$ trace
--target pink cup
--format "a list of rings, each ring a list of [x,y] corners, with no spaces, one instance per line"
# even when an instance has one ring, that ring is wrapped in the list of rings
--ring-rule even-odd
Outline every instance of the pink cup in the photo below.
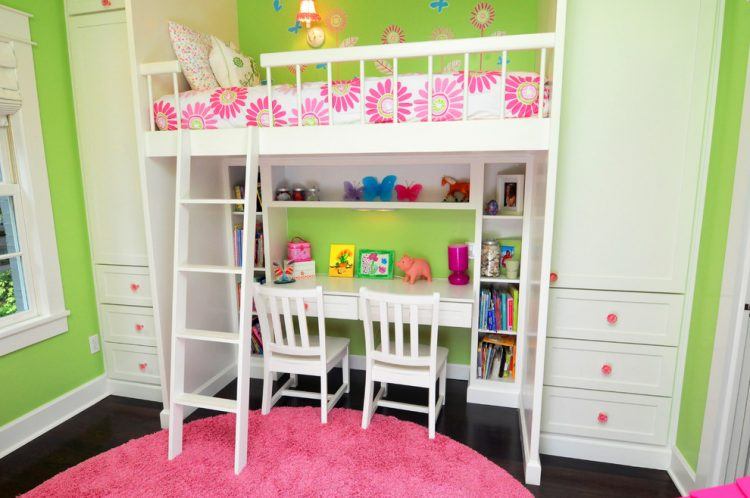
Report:
[[[465,285],[469,283],[469,277],[466,273],[469,265],[469,249],[467,244],[453,244],[448,246],[448,264],[449,268],[452,272],[448,278],[449,282],[453,285]]]

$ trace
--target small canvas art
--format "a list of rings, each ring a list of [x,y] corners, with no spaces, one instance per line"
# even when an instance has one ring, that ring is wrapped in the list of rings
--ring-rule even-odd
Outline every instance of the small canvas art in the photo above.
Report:
[[[357,277],[362,278],[392,279],[394,274],[394,251],[390,250],[382,250],[360,249],[357,254]]]
[[[520,261],[521,257],[521,239],[508,238],[510,239],[502,239],[498,240],[500,247],[500,272],[501,276],[507,276],[507,268],[506,264],[508,260]]]
[[[497,200],[501,214],[510,215],[520,215],[523,213],[524,197],[524,175],[498,175],[497,186]]]
[[[331,244],[330,248],[329,265],[329,276],[338,277],[353,277],[355,269],[355,244]]]

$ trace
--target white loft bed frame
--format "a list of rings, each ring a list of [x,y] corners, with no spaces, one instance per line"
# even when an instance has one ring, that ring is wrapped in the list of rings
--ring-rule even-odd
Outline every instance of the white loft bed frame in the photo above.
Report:
[[[541,476],[539,445],[547,309],[554,209],[565,25],[566,0],[546,1],[546,28],[555,32],[510,36],[262,54],[259,63],[265,68],[269,100],[273,98],[271,68],[286,66],[296,67],[297,89],[301,86],[301,64],[327,64],[327,78],[330,89],[333,63],[358,62],[362,79],[366,60],[389,59],[393,61],[393,82],[398,82],[398,59],[424,57],[428,63],[428,99],[432,94],[433,57],[448,55],[464,55],[464,80],[468,81],[469,55],[490,52],[502,52],[504,62],[509,51],[536,50],[539,54],[540,82],[553,75],[549,113],[530,118],[468,120],[465,112],[463,121],[432,122],[431,110],[426,123],[366,124],[363,111],[360,124],[260,128],[252,133],[245,129],[155,131],[152,115],[153,96],[173,93],[179,121],[181,114],[179,94],[186,86],[177,61],[144,62],[172,57],[168,41],[153,35],[154,26],[173,20],[190,24],[193,28],[236,41],[236,7],[233,0],[220,0],[226,9],[213,5],[209,15],[201,0],[127,0],[128,21],[131,40],[131,62],[135,70],[133,78],[147,232],[155,307],[154,312],[161,363],[163,399],[168,408],[173,256],[174,252],[175,158],[180,161],[179,144],[189,143],[190,157],[198,163],[221,157],[243,158],[251,152],[259,156],[288,156],[296,159],[318,155],[409,154],[507,154],[509,162],[523,154],[538,160],[546,174],[541,187],[545,193],[538,197],[539,208],[536,212],[538,231],[531,234],[525,228],[523,233],[540,246],[535,264],[539,269],[538,276],[527,280],[535,295],[527,301],[537,312],[529,312],[525,331],[523,372],[519,373],[518,403],[527,484],[539,484]],[[186,387],[209,389],[231,380],[232,369],[219,364],[234,357],[216,350],[212,360],[222,368],[204,368],[202,379],[186,379]],[[204,167],[206,183],[216,182]],[[467,84],[464,93],[464,110],[468,99]],[[554,49],[554,61],[548,55]],[[503,64],[503,86],[506,72]],[[213,353],[203,351],[205,358]]]

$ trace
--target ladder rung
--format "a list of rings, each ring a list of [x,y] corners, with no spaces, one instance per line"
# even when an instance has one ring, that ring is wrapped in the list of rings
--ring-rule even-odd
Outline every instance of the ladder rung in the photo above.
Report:
[[[213,410],[236,413],[237,409],[237,402],[234,400],[189,393],[182,393],[175,397],[174,402],[180,405]]]
[[[183,265],[178,268],[182,272],[210,273],[221,274],[242,274],[242,268],[235,266],[206,265]]]
[[[178,338],[201,341],[215,342],[237,344],[239,343],[239,333],[234,333],[194,329],[185,329],[177,334]]]
[[[245,205],[245,199],[182,199],[181,202],[183,204],[207,204],[230,205],[236,204],[239,205]]]

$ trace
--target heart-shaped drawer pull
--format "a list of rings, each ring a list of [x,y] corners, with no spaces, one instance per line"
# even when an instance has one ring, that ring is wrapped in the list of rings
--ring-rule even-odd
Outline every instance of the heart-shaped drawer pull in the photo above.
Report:
[[[136,283],[131,283],[130,286],[131,291],[134,293],[138,292],[140,288],[140,285]]]
[[[607,322],[611,325],[615,325],[617,323],[618,319],[618,318],[617,314],[613,313],[609,313],[606,318]]]
[[[598,416],[597,417],[597,421],[601,424],[606,424],[608,421],[608,415],[604,412],[599,412]]]
[[[145,371],[148,365],[146,362],[142,362],[138,364],[138,366],[141,371]]]
[[[137,323],[134,327],[136,332],[140,332],[144,329],[144,325],[142,324]]]
[[[612,371],[612,367],[610,364],[606,363],[602,365],[601,370],[602,374],[606,376],[607,376],[611,375]]]
[[[101,5],[104,7],[110,7],[111,5],[111,0],[101,0]]]

